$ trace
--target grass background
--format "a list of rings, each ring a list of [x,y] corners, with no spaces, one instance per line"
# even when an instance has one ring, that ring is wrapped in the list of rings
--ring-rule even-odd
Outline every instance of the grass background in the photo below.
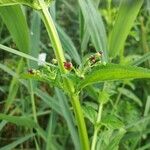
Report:
[[[0,123],[0,145],[1,149],[10,150],[16,147],[16,149],[45,149],[49,150],[54,149],[80,149],[79,139],[76,127],[75,120],[70,103],[67,96],[59,89],[54,87],[50,84],[44,82],[40,82],[30,79],[28,80],[20,78],[21,74],[26,72],[30,68],[39,68],[36,63],[39,52],[47,52],[47,62],[50,62],[55,57],[45,28],[40,19],[39,14],[28,7],[16,5],[17,6],[1,7],[0,10],[0,66],[0,117],[2,121]],[[141,1],[124,1],[120,5],[120,1],[102,0],[78,0],[78,2],[74,0],[57,0],[51,4],[49,9],[52,15],[64,49],[66,58],[72,61],[73,65],[76,67],[87,57],[99,50],[103,50],[104,54],[103,61],[116,63],[126,65],[134,65],[146,68],[150,67],[149,57],[150,57],[149,47],[150,43],[149,30],[150,22],[149,18],[150,12],[150,5],[149,0]],[[150,133],[149,127],[150,89],[150,83],[148,79],[143,79],[139,80],[127,80],[105,83],[105,90],[102,95],[107,102],[104,106],[102,116],[102,126],[98,138],[96,149],[109,150],[115,149],[140,150],[149,149],[150,145],[149,143]],[[80,95],[87,126],[90,141],[93,135],[95,122],[97,115],[99,104],[99,90],[102,90],[104,85],[103,83],[92,86],[88,86],[82,91]],[[14,51],[15,48],[19,51]]]

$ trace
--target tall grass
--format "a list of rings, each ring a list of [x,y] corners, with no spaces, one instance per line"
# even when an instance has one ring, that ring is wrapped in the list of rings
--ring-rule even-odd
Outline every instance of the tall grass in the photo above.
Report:
[[[0,96],[2,100],[1,104],[2,108],[0,115],[0,145],[1,149],[11,150],[15,148],[24,149],[37,149],[56,150],[60,149],[93,150],[110,150],[125,149],[129,150],[140,149],[146,149],[150,146],[148,141],[149,135],[149,111],[150,107],[149,102],[149,83],[150,73],[148,61],[150,55],[145,49],[145,45],[149,48],[148,37],[148,33],[149,21],[146,15],[148,10],[146,4],[143,0],[135,1],[128,0],[119,2],[110,0],[104,1],[85,0],[71,1],[67,1],[35,0],[30,1],[24,0],[6,0],[8,1],[0,0],[0,15],[2,20],[0,24],[1,37],[0,38],[0,48],[6,55],[3,63],[1,59],[0,66],[1,72],[9,77],[2,76],[1,80],[0,91],[4,92]],[[49,60],[42,66],[37,65],[39,61],[38,56],[41,52],[47,52]],[[12,41],[16,44],[14,48],[10,47]],[[70,19],[65,21],[62,17]],[[4,34],[6,40],[2,39]],[[142,17],[145,21],[140,21]],[[8,32],[10,33],[11,37],[9,37]],[[73,34],[75,36],[68,36]],[[69,23],[73,26],[68,25]],[[136,66],[141,65],[141,67]],[[9,141],[4,140],[9,139]]]

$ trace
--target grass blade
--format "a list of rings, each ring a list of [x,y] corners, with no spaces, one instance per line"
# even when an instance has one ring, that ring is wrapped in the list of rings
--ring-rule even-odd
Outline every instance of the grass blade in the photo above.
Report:
[[[94,45],[97,51],[101,51],[100,50],[104,51],[105,60],[106,62],[107,54],[107,41],[105,28],[101,17],[97,10],[98,9],[95,9],[93,2],[90,0],[78,0],[79,2],[80,7],[85,21],[85,23],[87,27],[88,32],[90,33],[92,42]]]
[[[29,35],[28,28],[27,24],[26,19],[20,6],[18,4],[17,6],[1,7],[0,8],[0,16],[1,16],[9,31],[13,39],[20,51],[22,51],[28,53],[29,47]],[[12,20],[13,17],[13,22]]]
[[[124,45],[125,45],[125,41],[133,25],[134,21],[135,20],[138,13],[142,5],[144,0],[139,0],[135,1],[129,0],[122,0],[122,1],[118,14],[118,16],[115,23],[109,38],[109,55],[112,57],[114,57],[119,54],[120,50],[123,49]]]
[[[5,102],[5,108],[6,106],[5,111],[6,113],[9,109],[9,108],[11,105],[13,101],[14,100],[18,90],[19,86],[19,82],[17,77],[13,77],[13,79],[12,79],[10,84],[9,87],[9,92],[7,98],[7,100]],[[16,74],[19,75],[21,72],[23,68],[24,64],[23,59],[21,59],[16,70]]]
[[[36,128],[37,126],[37,125],[31,118],[23,116],[19,117],[21,116],[14,116],[2,114],[0,112],[0,120],[5,120],[9,122],[13,123],[20,126],[24,126],[30,128]]]
[[[38,55],[40,51],[40,43],[39,45],[40,41],[40,34],[41,28],[40,30],[41,24],[41,20],[39,16],[36,12],[32,12],[31,28],[31,32],[30,36],[31,42],[30,51],[30,55],[36,58],[38,58]],[[34,68],[38,67],[37,66],[37,63],[35,62],[30,62],[30,66]]]
[[[34,136],[34,134],[30,134],[23,137],[20,137],[19,139],[15,141],[10,144],[7,145],[1,148],[0,149],[3,150],[12,150],[13,149],[20,144],[21,144]]]
[[[37,62],[40,61],[36,58],[32,57],[32,56],[22,52],[16,50],[8,47],[1,44],[0,45],[0,49],[14,54],[24,58],[32,60]],[[54,66],[51,64],[46,62],[47,65]]]
[[[71,57],[72,58],[73,58],[75,62],[79,65],[81,64],[81,59],[77,51],[77,50],[74,45],[72,41],[68,35],[61,29],[62,28],[57,25],[57,27],[56,25],[57,29],[60,39],[62,43],[63,48],[67,53],[68,51],[68,53]]]
[[[70,111],[69,104],[68,106],[67,99],[64,94],[60,90],[56,88],[56,93],[59,103],[63,117],[65,118],[69,129],[71,134],[71,136],[75,146],[75,149],[78,150],[80,149],[79,139],[77,131],[74,125],[73,120],[74,120],[73,117],[72,113]]]

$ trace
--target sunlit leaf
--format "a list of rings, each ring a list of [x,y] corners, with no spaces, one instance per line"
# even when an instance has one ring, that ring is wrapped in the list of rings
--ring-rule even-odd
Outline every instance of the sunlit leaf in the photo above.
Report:
[[[150,70],[145,68],[131,66],[127,66],[114,64],[109,64],[105,65],[101,65],[94,67],[93,68],[86,76],[85,74],[85,79],[80,82],[78,86],[80,87],[78,88],[82,88],[88,85],[100,82],[106,81],[110,81],[126,79],[146,78],[150,78]]]

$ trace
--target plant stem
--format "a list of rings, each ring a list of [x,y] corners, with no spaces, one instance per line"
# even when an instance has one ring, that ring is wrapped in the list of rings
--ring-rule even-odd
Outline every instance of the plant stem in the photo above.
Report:
[[[54,50],[58,63],[58,64],[60,68],[61,73],[63,74],[67,73],[67,71],[64,67],[64,64],[65,60],[62,47],[57,31],[50,14],[47,7],[46,6],[43,0],[39,0],[39,2],[41,6],[41,14],[43,21],[45,24],[47,31],[52,43]],[[89,143],[87,131],[82,110],[79,99],[79,96],[76,94],[75,93],[74,87],[72,82],[70,82],[70,80],[66,78],[64,78],[64,86],[67,90],[69,96],[70,96],[76,119],[78,127],[78,130],[80,138],[81,145],[83,150],[89,150]]]
[[[94,128],[94,133],[91,147],[91,150],[95,150],[97,141],[97,136],[100,129],[100,124],[99,126],[101,119],[103,107],[103,104],[101,103],[99,107],[97,118],[95,127]]]
[[[85,122],[82,110],[79,99],[78,95],[74,95],[76,94],[70,96],[72,100],[72,104],[74,111],[77,123],[78,129],[79,134],[80,138],[81,145],[83,150],[88,150],[90,149],[89,144],[88,136]]]
[[[45,25],[49,36],[52,43],[53,49],[54,47],[54,52],[56,56],[58,62],[59,68],[60,66],[61,73],[66,73],[66,71],[64,67],[64,64],[65,60],[63,51],[62,47],[57,31],[51,16],[46,5],[45,6],[45,2],[43,0],[39,0],[39,4],[40,3],[42,10],[41,8],[41,13],[42,19]]]
[[[32,109],[34,120],[37,124],[38,123],[36,109],[35,101],[33,89],[33,84],[31,79],[29,79],[29,85],[30,89],[31,93],[30,91],[31,95],[30,94],[31,97]]]

